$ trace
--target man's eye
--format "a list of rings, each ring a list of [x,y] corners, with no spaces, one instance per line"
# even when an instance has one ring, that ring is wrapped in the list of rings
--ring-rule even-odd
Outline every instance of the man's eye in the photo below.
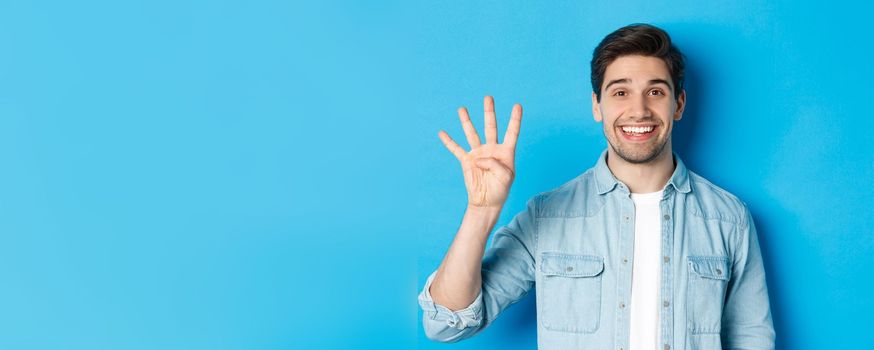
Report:
[[[660,95],[664,95],[664,93],[663,91],[658,89],[655,89],[650,91],[650,95],[658,96]]]
[[[614,96],[625,96],[625,91],[620,90],[615,92],[614,91]]]

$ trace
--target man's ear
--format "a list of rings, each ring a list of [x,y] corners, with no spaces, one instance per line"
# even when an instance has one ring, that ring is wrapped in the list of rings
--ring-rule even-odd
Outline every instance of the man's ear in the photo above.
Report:
[[[686,94],[685,89],[683,89],[678,97],[677,102],[677,109],[675,113],[673,119],[676,121],[680,121],[678,120],[682,119],[682,114],[684,110],[685,106],[686,98]]]
[[[597,122],[602,122],[603,118],[601,114],[600,107],[597,96],[595,92],[592,92],[592,111],[594,119]]]

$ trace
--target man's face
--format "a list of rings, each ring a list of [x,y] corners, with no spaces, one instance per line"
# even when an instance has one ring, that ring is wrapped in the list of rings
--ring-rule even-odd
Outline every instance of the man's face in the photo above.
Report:
[[[680,92],[679,99],[674,98],[671,76],[668,68],[664,61],[655,57],[631,55],[619,57],[607,66],[601,88],[601,100],[599,104],[596,94],[592,93],[593,113],[596,122],[603,122],[605,137],[615,153],[627,162],[638,164],[651,162],[658,158],[666,148],[670,151],[670,140],[673,121],[681,119],[685,101],[685,91]]]

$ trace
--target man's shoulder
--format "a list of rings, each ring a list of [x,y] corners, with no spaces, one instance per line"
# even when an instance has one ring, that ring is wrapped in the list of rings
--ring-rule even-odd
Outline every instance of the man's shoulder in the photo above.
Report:
[[[702,176],[688,170],[689,181],[692,188],[688,195],[694,200],[686,204],[689,213],[708,219],[712,219],[729,222],[737,224],[745,223],[748,211],[747,205],[737,196],[718,186]]]
[[[535,195],[532,199],[536,204],[536,217],[568,217],[593,216],[599,212],[605,201],[604,197],[598,195],[593,169],[589,169],[583,173],[559,186],[550,190]],[[688,171],[688,179],[692,190],[687,194],[686,209],[689,213],[704,218],[740,224],[745,222],[748,212],[746,204],[735,195],[692,171]]]
[[[588,170],[559,186],[550,190],[535,195],[533,199],[537,202],[537,217],[563,217],[586,216],[594,215],[602,199],[592,194],[597,194],[594,183],[593,168]]]

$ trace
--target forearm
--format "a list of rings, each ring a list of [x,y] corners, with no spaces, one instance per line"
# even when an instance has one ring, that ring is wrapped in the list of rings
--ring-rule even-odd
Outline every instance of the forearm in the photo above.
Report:
[[[434,302],[455,311],[465,308],[475,300],[481,289],[482,278],[481,273],[482,261],[487,240],[500,214],[500,208],[488,208],[469,206],[466,211],[459,229],[451,245],[439,267],[429,290]]]

